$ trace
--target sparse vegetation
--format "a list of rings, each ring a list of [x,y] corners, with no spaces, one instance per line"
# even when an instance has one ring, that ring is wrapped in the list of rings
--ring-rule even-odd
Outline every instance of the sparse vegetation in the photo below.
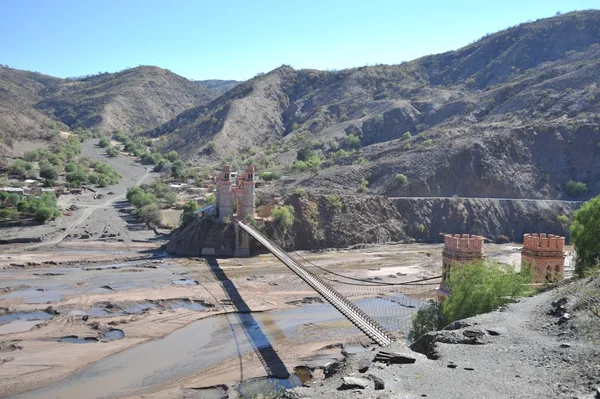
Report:
[[[38,196],[28,195],[28,196],[12,193],[10,194],[2,193],[0,204],[0,221],[15,220],[20,216],[29,216],[41,223],[57,218],[60,214],[57,204],[57,200],[55,194],[46,192]]]
[[[600,240],[597,238],[600,237],[600,196],[597,196],[586,202],[574,213],[573,220],[570,230],[570,234],[571,240],[575,247],[576,253],[575,271],[579,276],[583,276],[587,271],[600,266]]]
[[[587,186],[585,183],[571,180],[567,183],[566,190],[569,196],[576,198],[583,196],[587,191]]]
[[[366,193],[368,189],[368,181],[364,178],[362,178],[357,191],[360,193]]]
[[[433,140],[432,139],[428,139],[424,141],[423,142],[423,146],[428,147],[432,145],[433,144]]]
[[[290,205],[283,206],[276,206],[272,208],[271,212],[271,216],[273,219],[279,226],[283,231],[283,232],[287,232],[292,225],[294,221],[294,208]]]
[[[406,132],[402,135],[402,140],[406,140],[411,138],[412,136],[412,134],[408,131]]]
[[[183,227],[187,225],[193,221],[194,216],[194,212],[201,208],[200,207],[196,201],[188,201],[183,207],[183,212],[180,216],[180,226]]]
[[[398,174],[395,175],[395,180],[401,185],[406,185],[408,182],[408,178],[403,174],[398,173]]]
[[[446,283],[452,294],[444,300],[442,307],[434,303],[419,310],[413,319],[413,326],[410,335],[410,340],[415,340],[425,333],[443,328],[448,323],[480,314],[489,312],[520,297],[527,295],[531,290],[530,286],[532,281],[532,269],[524,267],[520,272],[515,272],[511,267],[488,261],[475,261],[471,263],[453,265],[447,279]]]
[[[335,194],[332,194],[327,196],[327,200],[328,200],[330,206],[337,212],[341,212],[343,208],[343,204],[340,196]]]

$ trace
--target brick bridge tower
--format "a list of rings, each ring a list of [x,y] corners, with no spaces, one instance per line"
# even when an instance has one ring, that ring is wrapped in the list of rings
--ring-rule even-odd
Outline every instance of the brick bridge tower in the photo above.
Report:
[[[216,210],[219,219],[222,220],[228,217],[237,220],[245,221],[248,216],[255,217],[255,199],[256,171],[255,166],[250,166],[246,167],[243,173],[239,176],[232,176],[231,168],[228,166],[223,166],[217,181],[216,198]],[[249,235],[235,224],[236,238],[236,247],[233,255],[239,257],[246,257],[250,256],[249,243]]]
[[[443,301],[445,297],[449,295],[450,291],[446,285],[446,281],[450,272],[451,267],[455,263],[463,264],[479,259],[484,259],[484,238],[480,236],[464,234],[461,237],[460,233],[455,235],[445,234],[444,239],[442,274],[442,282],[436,293],[439,302]]]
[[[534,283],[542,283],[556,281],[562,279],[564,274],[564,260],[565,256],[564,249],[565,237],[558,236],[551,234],[547,235],[543,234],[539,234],[524,234],[523,241],[523,246],[521,254],[521,260],[522,264],[528,264],[534,267]]]

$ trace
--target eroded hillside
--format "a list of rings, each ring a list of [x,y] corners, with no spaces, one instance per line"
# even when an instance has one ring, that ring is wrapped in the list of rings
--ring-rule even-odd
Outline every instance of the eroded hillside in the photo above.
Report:
[[[370,193],[392,195],[429,196],[450,195],[527,198],[568,198],[565,188],[569,180],[586,182],[589,195],[600,192],[600,133],[598,129],[600,101],[600,10],[571,13],[520,25],[486,37],[457,51],[426,57],[399,65],[365,67],[334,72],[298,70],[285,66],[241,84],[209,104],[189,110],[149,133],[153,136],[165,135],[169,138],[168,149],[176,149],[187,159],[202,163],[232,162],[239,164],[253,162],[263,168],[281,169],[286,176],[285,186],[299,185],[316,190],[325,189],[348,193],[355,192],[364,178]],[[309,149],[319,160],[317,167],[291,168],[299,149]],[[407,176],[406,184],[396,179],[397,173]]]

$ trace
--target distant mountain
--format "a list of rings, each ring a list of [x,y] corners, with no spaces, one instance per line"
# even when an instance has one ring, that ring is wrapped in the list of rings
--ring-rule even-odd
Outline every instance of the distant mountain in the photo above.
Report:
[[[128,131],[140,131],[153,128],[167,121],[188,108],[204,104],[217,97],[219,93],[191,81],[164,69],[148,66],[142,66],[115,73],[107,73],[76,80],[67,80],[43,92],[44,100],[37,103],[36,108],[52,116],[72,128],[98,128],[104,131],[112,131],[122,129]]]
[[[225,160],[240,163],[255,162],[262,168],[290,165],[300,148],[311,148],[325,162],[317,172],[286,171],[286,183],[321,190],[355,193],[362,178],[367,180],[370,193],[393,195],[450,195],[508,197],[566,197],[565,187],[569,180],[586,182],[590,193],[600,193],[600,118],[600,11],[582,11],[522,24],[488,36],[459,50],[425,57],[399,65],[365,67],[334,72],[293,69],[285,66],[236,86],[210,103],[187,110],[172,120],[146,133],[152,136],[165,135],[169,138],[168,149],[175,149],[188,159],[203,163],[217,163]],[[348,154],[356,144],[350,134],[359,138],[361,150]],[[396,174],[406,174],[408,183],[395,178]],[[409,131],[411,138],[401,138]]]
[[[4,67],[0,67],[0,139],[6,141],[26,139],[38,139],[52,136],[56,130],[81,128],[90,129],[97,129],[104,132],[119,130],[138,132],[154,128],[168,121],[187,109],[207,103],[221,95],[234,85],[236,81],[218,81],[194,82],[161,68],[149,66],[143,66],[114,73],[106,73],[80,78],[60,79],[41,74]]]
[[[202,80],[195,83],[198,83],[209,89],[214,90],[222,94],[228,91],[235,86],[241,82],[233,80]]]

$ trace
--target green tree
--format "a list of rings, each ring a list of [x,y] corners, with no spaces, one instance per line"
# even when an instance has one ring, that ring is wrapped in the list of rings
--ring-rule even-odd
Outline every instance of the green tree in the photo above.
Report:
[[[167,205],[167,206],[172,207],[177,203],[178,199],[177,194],[171,190],[164,195],[164,200]]]
[[[205,200],[205,204],[206,206],[210,205],[214,205],[216,203],[216,199],[215,194],[212,194],[212,193],[208,195]]]
[[[40,163],[40,169],[39,173],[40,177],[41,177],[48,180],[56,180],[58,177],[58,172],[50,163],[46,162],[42,163]]]
[[[586,272],[600,265],[600,196],[597,196],[586,202],[574,213],[573,222],[570,229],[570,238],[575,247],[576,252],[575,271],[579,277],[585,276]]]
[[[412,136],[410,132],[408,131],[404,133],[402,137],[402,140],[406,140],[411,138]]]
[[[187,172],[185,166],[181,160],[177,160],[172,164],[171,169],[171,174],[176,178],[183,178],[186,176]]]
[[[290,204],[285,206],[277,206],[273,207],[271,212],[271,216],[278,224],[283,231],[287,232],[292,225],[294,221],[294,209]]]
[[[156,203],[152,203],[144,206],[140,208],[139,213],[141,220],[150,225],[159,226],[162,224],[162,217],[160,209]]]
[[[197,202],[195,201],[188,201],[183,207],[183,212],[180,216],[180,226],[182,227],[187,225],[193,221],[194,216],[194,212],[200,208]]]
[[[423,142],[423,145],[427,147],[428,147],[432,145],[433,144],[433,140],[432,139],[428,139]]]
[[[297,155],[296,157],[298,161],[306,161],[311,157],[315,155],[313,150],[309,147],[304,147],[297,151]]]
[[[408,181],[407,177],[403,174],[396,174],[395,179],[396,181],[402,185],[406,185]]]
[[[175,162],[179,157],[178,151],[172,150],[165,155],[165,158],[172,162]]]
[[[488,261],[475,261],[464,265],[457,264],[453,265],[446,281],[452,294],[443,302],[443,312],[448,322],[451,322],[494,310],[501,306],[529,293],[532,280],[532,272],[530,268],[523,267],[520,273],[516,273],[511,267]]]

